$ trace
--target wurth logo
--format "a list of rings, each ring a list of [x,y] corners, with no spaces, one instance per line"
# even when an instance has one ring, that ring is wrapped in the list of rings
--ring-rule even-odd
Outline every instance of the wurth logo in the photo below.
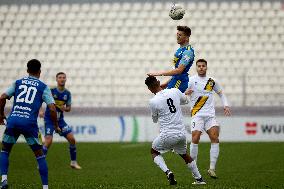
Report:
[[[284,124],[275,124],[259,123],[259,124],[256,122],[246,122],[245,125],[246,129],[245,131],[247,135],[256,135],[258,131],[259,132],[263,134],[284,134]],[[259,126],[259,130],[258,128]]]
[[[249,135],[255,135],[257,132],[257,123],[255,122],[246,122],[245,126],[246,128],[246,134]]]
[[[284,124],[264,124],[266,125],[261,125],[261,129],[263,133],[272,134],[270,133],[280,134],[284,133]]]

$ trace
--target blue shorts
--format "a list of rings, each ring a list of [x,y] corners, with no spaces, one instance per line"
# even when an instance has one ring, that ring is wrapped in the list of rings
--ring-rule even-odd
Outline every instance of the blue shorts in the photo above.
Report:
[[[168,89],[173,88],[177,88],[183,93],[185,92],[188,87],[188,79],[186,80],[180,80],[173,78],[172,78],[168,84],[167,87]]]
[[[42,141],[41,134],[38,129],[39,128],[29,127],[11,127],[7,126],[4,132],[2,142],[3,144],[12,145],[16,143],[18,139],[18,138],[21,134],[24,136],[27,143],[31,148],[34,151],[41,149],[42,149]]]
[[[61,130],[60,136],[62,136],[66,137],[66,135],[72,132],[72,128],[62,119],[58,121],[59,127]],[[46,120],[45,118],[45,136],[48,135],[53,135],[54,131],[54,126],[52,121],[50,120]]]

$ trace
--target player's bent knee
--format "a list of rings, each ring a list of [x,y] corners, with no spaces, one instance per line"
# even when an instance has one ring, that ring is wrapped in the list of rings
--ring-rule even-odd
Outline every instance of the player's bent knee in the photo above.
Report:
[[[212,143],[218,143],[219,141],[219,136],[218,132],[214,133],[216,132],[212,133],[211,134],[210,132],[209,137]]]
[[[190,156],[189,154],[179,154],[184,160],[186,164],[187,164],[193,161],[193,160]]]
[[[155,156],[160,155],[160,153],[152,148],[151,147],[151,151],[150,151],[152,155],[157,155]]]
[[[72,137],[69,141],[69,142],[71,145],[75,145],[76,143],[76,141],[74,137]]]
[[[192,143],[197,144],[199,144],[200,138],[200,136],[192,136]]]
[[[50,146],[51,146],[53,139],[54,138],[50,135],[46,135],[48,136],[45,136],[45,143],[44,141],[45,146],[49,147]]]
[[[66,138],[71,145],[75,145],[76,143],[76,141],[74,135],[72,133],[68,133],[70,134],[67,134],[65,138]]]
[[[33,150],[35,157],[39,157],[44,155],[43,151],[41,150],[43,149],[37,149]]]
[[[198,144],[200,139],[201,133],[200,131],[193,131],[192,134],[192,141],[194,144]]]

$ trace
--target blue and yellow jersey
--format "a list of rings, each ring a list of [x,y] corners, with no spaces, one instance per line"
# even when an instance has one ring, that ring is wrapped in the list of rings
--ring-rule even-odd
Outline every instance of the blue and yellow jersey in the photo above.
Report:
[[[190,46],[192,45],[186,45],[188,46],[181,47],[175,52],[173,60],[173,65],[176,69],[181,64],[183,64],[185,67],[184,71],[180,74],[174,76],[172,76],[176,78],[174,79],[179,79],[188,78],[188,72],[192,65],[194,61],[195,54],[194,53],[194,49]]]
[[[177,67],[181,64],[183,64],[185,67],[184,71],[180,74],[174,75],[171,80],[168,84],[167,88],[169,89],[172,88],[178,88],[181,92],[185,92],[186,88],[187,90],[188,79],[189,81],[188,72],[192,65],[194,61],[195,53],[194,55],[194,50],[190,45],[186,45],[188,46],[181,47],[175,52],[173,60],[173,64],[174,68],[179,68]]]
[[[8,118],[8,123],[7,127],[12,127],[16,126],[25,127],[33,127],[37,128],[37,119],[40,108],[43,102],[50,104],[54,103],[49,87],[37,78],[30,76],[29,77],[25,77],[14,82],[8,89],[5,93],[10,97],[14,96],[14,102],[12,110],[10,115]]]
[[[71,95],[70,91],[66,89],[63,91],[58,90],[56,86],[55,88],[52,88],[51,91],[53,98],[54,98],[56,107],[58,120],[63,120],[64,118],[63,110],[62,112],[60,108],[61,107],[67,105],[71,105]],[[45,118],[44,116],[45,121],[46,119],[51,120],[50,113],[50,111],[48,107],[47,107],[45,113]]]

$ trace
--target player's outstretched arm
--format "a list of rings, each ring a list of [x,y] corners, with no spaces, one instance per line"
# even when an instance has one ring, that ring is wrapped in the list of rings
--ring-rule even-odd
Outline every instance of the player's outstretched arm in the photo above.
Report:
[[[169,83],[171,79],[168,80],[160,85],[162,89],[166,89],[168,85],[168,83]]]
[[[4,110],[6,103],[6,99],[9,99],[9,96],[7,94],[3,93],[0,97],[0,125],[5,125],[4,120],[5,119],[6,119],[5,115]]]
[[[154,72],[150,72],[146,74],[149,76],[172,76],[177,75],[182,73],[186,67],[184,66],[186,65],[181,64],[178,66],[179,67],[171,70],[166,71]]]

